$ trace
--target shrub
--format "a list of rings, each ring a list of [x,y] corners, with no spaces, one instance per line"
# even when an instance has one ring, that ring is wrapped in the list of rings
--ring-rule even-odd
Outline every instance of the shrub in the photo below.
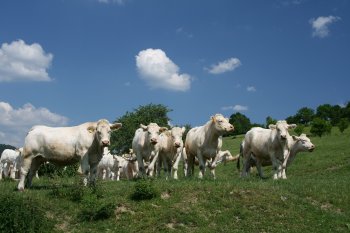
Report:
[[[298,135],[302,134],[305,127],[303,126],[305,125],[300,124],[298,125],[297,126],[294,130],[294,132]]]
[[[51,232],[53,227],[53,223],[47,218],[43,210],[42,210],[39,202],[29,197],[23,197],[20,192],[18,195],[13,193],[2,193],[0,196],[0,232],[6,232],[10,233],[15,232]]]
[[[135,185],[134,191],[131,196],[131,199],[134,200],[138,201],[143,200],[149,200],[158,196],[159,196],[159,194],[158,190],[156,190],[152,182],[152,180],[148,179],[139,179]]]
[[[329,122],[323,119],[319,118],[315,118],[312,123],[310,131],[313,134],[320,137],[326,133],[330,133],[331,131],[332,126],[331,125]]]
[[[93,221],[104,220],[110,218],[114,213],[115,208],[115,204],[109,202],[105,203],[104,204],[103,199],[99,199],[95,194],[91,193],[89,194],[84,196],[82,202],[82,206],[81,210],[78,215],[78,219],[81,221]]]

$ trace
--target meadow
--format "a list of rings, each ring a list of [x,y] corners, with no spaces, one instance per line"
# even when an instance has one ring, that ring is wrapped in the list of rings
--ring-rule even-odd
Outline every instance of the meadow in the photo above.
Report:
[[[337,128],[333,128],[332,133],[321,137],[310,137],[316,148],[312,153],[300,153],[287,171],[287,180],[272,180],[271,167],[263,168],[268,179],[259,179],[254,169],[249,178],[241,179],[235,163],[220,164],[216,169],[217,179],[213,180],[208,172],[202,181],[197,178],[184,178],[180,169],[179,180],[167,180],[163,177],[152,179],[128,181],[99,181],[94,188],[82,187],[79,178],[57,177],[43,177],[39,180],[33,179],[33,188],[21,193],[16,191],[17,181],[7,180],[0,182],[0,202],[0,232],[62,232],[257,232],[350,232],[350,128],[341,134]],[[224,138],[223,150],[228,149],[237,155],[243,136]]]

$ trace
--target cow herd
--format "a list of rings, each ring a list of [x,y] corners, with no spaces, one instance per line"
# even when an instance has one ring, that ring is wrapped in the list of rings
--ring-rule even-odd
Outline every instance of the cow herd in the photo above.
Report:
[[[272,165],[274,173],[273,179],[286,179],[286,167],[291,164],[298,152],[312,151],[315,147],[305,134],[298,136],[291,136],[287,130],[297,127],[295,124],[289,124],[285,121],[279,121],[275,124],[271,124],[268,129],[255,127],[247,132],[240,146],[240,153],[233,157],[229,151],[222,151],[222,135],[234,131],[234,127],[222,114],[216,114],[204,125],[190,129],[185,136],[185,127],[174,127],[170,129],[159,126],[155,123],[143,124],[136,130],[129,153],[120,156],[111,154],[109,150],[111,131],[116,130],[122,127],[121,123],[110,124],[107,120],[103,119],[96,122],[88,122],[74,127],[58,127],[36,126],[30,129],[25,139],[24,146],[16,151],[7,149],[2,153],[0,161],[0,180],[2,175],[14,177],[17,170],[19,174],[18,190],[23,191],[25,186],[30,187],[34,176],[42,163],[47,162],[62,166],[68,165],[80,162],[79,173],[85,176],[85,183],[95,184],[96,178],[117,180],[121,178],[132,179],[137,177],[158,176],[163,170],[166,178],[178,179],[179,161],[183,160],[184,176],[194,176],[195,164],[199,165],[199,178],[203,178],[207,167],[215,180],[215,167],[222,162],[237,160],[237,167],[239,167],[241,156],[243,160],[242,178],[248,176],[252,166],[256,166],[259,176],[264,177],[262,167]],[[186,136],[185,142],[181,139]]]

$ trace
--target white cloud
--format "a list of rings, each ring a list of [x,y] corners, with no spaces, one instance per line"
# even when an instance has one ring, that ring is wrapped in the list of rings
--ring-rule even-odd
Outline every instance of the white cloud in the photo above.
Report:
[[[325,17],[321,16],[316,19],[312,19],[308,22],[312,25],[313,33],[312,31],[312,36],[315,37],[323,38],[328,36],[330,32],[329,27],[331,24],[340,20],[341,20],[341,18],[337,16],[331,16]]]
[[[159,89],[163,89],[175,91],[186,91],[190,89],[191,81],[191,76],[187,74],[179,74],[179,67],[168,58],[164,51],[160,49],[150,49],[152,48],[140,51],[136,58],[136,65],[142,79],[146,81],[147,85],[152,88]]]
[[[8,144],[19,147],[23,145],[25,136],[29,129],[34,125],[38,125],[38,124],[50,126],[63,126],[67,124],[68,118],[51,112],[45,108],[35,108],[32,104],[28,103],[24,105],[21,108],[15,109],[8,103],[4,102],[0,102],[0,126],[1,130],[0,135],[0,143],[4,144]]]
[[[32,81],[52,81],[48,74],[46,70],[50,67],[53,57],[53,55],[44,51],[40,45],[36,43],[29,45],[27,45],[23,40],[13,41],[11,44],[3,43],[0,49],[0,82],[7,82],[23,80]]]
[[[247,89],[248,92],[255,92],[256,90],[257,89],[253,86],[248,86]]]
[[[233,106],[227,106],[220,108],[225,111],[232,110],[237,112],[241,112],[246,111],[249,109],[247,108],[249,107],[240,105],[237,105]]]
[[[208,69],[209,73],[214,74],[220,74],[225,72],[232,71],[241,65],[241,63],[239,59],[237,58],[230,58],[226,60],[218,63],[219,64],[212,65],[210,69]]]

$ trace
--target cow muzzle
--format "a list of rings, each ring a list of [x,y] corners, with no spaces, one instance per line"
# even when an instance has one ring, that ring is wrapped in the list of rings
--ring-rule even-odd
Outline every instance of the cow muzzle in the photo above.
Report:
[[[102,146],[109,146],[110,142],[109,140],[103,140],[102,142]]]
[[[179,148],[180,147],[180,143],[179,142],[175,142],[174,145],[175,148]]]
[[[156,143],[157,145],[157,139],[153,138],[150,140],[151,144],[155,145]]]
[[[314,145],[310,147],[308,151],[311,152],[315,149],[315,146]]]
[[[282,140],[286,140],[287,138],[287,136],[286,135],[282,135],[280,136]]]

